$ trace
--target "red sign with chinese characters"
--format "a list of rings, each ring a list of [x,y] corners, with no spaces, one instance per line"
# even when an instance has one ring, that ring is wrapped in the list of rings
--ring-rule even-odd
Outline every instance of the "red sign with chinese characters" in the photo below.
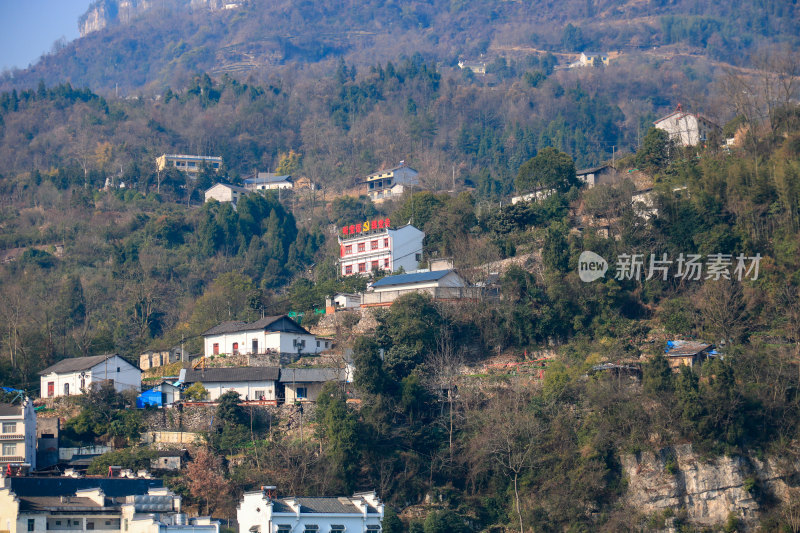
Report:
[[[386,229],[390,228],[390,219],[388,218],[366,221],[360,224],[345,226],[340,229],[343,236],[350,236],[368,232],[373,230]]]

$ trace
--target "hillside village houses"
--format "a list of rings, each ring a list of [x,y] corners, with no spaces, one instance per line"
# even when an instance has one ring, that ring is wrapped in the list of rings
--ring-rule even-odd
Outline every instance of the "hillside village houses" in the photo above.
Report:
[[[410,293],[422,293],[430,295],[433,299],[440,300],[479,299],[482,293],[481,287],[469,287],[466,281],[453,269],[435,271],[423,271],[384,277],[370,285],[363,295],[362,307],[381,306],[391,305],[397,298]]]
[[[37,418],[32,401],[28,398],[21,395],[15,401],[8,403],[0,403],[0,472],[5,472],[8,464],[20,463],[30,465],[30,470],[35,470],[37,466],[36,455],[37,433]]]
[[[244,188],[249,191],[266,190],[291,189],[295,186],[294,185],[291,175],[277,175],[272,173],[260,172],[253,177],[243,179]]]
[[[332,347],[331,339],[319,339],[286,315],[264,317],[252,323],[240,321],[225,322],[211,328],[203,333],[205,357],[220,355],[257,354],[273,353],[299,356],[319,353]]]
[[[280,368],[276,366],[254,367],[238,367],[198,368],[181,369],[179,377],[179,381],[188,387],[196,383],[201,383],[208,393],[207,401],[216,401],[225,393],[231,391],[237,392],[242,400],[267,402],[274,405],[278,404],[278,388],[277,384],[280,376]]]
[[[675,111],[665,116],[660,118],[653,123],[656,128],[667,132],[672,140],[678,144],[685,147],[690,146],[696,146],[707,141],[710,135],[715,132],[721,132],[721,128],[716,124],[703,116],[683,111],[682,107],[679,103]]]
[[[62,396],[79,395],[93,386],[99,386],[106,382],[111,383],[116,391],[134,390],[138,392],[141,388],[141,370],[128,362],[117,354],[105,354],[96,356],[65,359],[39,372],[41,390],[40,394],[42,398],[52,398]]]
[[[278,498],[274,486],[263,486],[259,491],[245,492],[237,508],[237,518],[240,533],[379,533],[384,515],[384,505],[374,491],[357,493],[350,497],[290,497]]]
[[[364,275],[377,270],[393,272],[402,268],[406,271],[416,271],[422,259],[424,232],[409,224],[396,228],[392,228],[390,218],[385,218],[345,226],[341,228],[338,239],[340,247],[339,272],[342,276],[358,274]]]

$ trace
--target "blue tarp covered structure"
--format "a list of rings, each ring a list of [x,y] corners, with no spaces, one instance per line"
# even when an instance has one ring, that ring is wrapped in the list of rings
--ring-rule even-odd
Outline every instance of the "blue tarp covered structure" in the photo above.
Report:
[[[162,396],[161,390],[151,389],[140,394],[137,398],[137,408],[143,408],[149,405],[159,407],[163,407]]]

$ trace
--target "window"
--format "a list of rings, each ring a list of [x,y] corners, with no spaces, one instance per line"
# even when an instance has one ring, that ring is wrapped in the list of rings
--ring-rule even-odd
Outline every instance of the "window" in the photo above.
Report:
[[[2,425],[2,433],[5,434],[12,434],[16,433],[16,422],[4,422]]]
[[[358,266],[358,271],[361,273],[366,272],[366,263],[359,263]]]
[[[197,166],[196,162],[194,162],[190,161],[189,163],[188,161],[188,166],[191,167],[195,167]]]
[[[390,269],[390,261],[388,258],[384,260],[384,268],[386,269]]]
[[[264,399],[265,395],[265,391],[263,390],[255,390],[254,395],[255,393],[255,398],[256,400],[260,400]]]
[[[318,525],[312,524],[306,524],[304,529],[305,533],[317,533],[319,529]]]
[[[376,533],[380,532],[381,528],[380,525],[367,525],[366,528],[366,533]]]
[[[277,533],[289,533],[292,529],[291,525],[281,524],[280,523],[277,527]]]
[[[307,397],[307,388],[305,387],[298,387],[297,389],[297,393],[296,395],[298,399],[306,399]]]
[[[379,261],[377,260],[375,260],[371,262],[371,270],[377,270],[379,267]]]
[[[294,339],[293,340],[293,347],[296,347],[298,342],[296,338]]]
[[[258,352],[258,341],[257,339],[253,339],[252,342],[252,352],[253,354],[257,354]]]
[[[53,397],[54,395],[54,382],[48,382],[47,387],[47,396],[49,397]]]
[[[317,339],[316,344],[317,348],[321,347],[320,346],[320,341],[318,340]]]
[[[29,531],[30,532],[35,530],[35,519],[28,519],[27,522],[27,531]]]
[[[64,391],[64,395],[69,395],[69,383],[65,383],[63,389]]]
[[[120,366],[119,368],[118,366],[116,371],[118,374],[121,370]]]
[[[341,524],[331,524],[330,529],[330,533],[344,533],[345,531],[345,526]]]
[[[56,520],[56,525],[61,525],[61,521],[60,520]]]
[[[344,270],[345,270],[344,274],[352,274],[352,265],[346,265]]]
[[[87,522],[86,525],[86,529],[89,530],[93,530],[95,529],[94,524],[94,522]]]
[[[375,240],[371,241],[371,249],[374,250],[378,249],[378,240]]]
[[[345,247],[345,255],[352,254],[352,245],[348,245],[346,246]]]
[[[329,348],[329,342],[327,341],[325,341],[325,347],[326,349]]]
[[[2,448],[2,455],[5,456],[14,456],[16,453],[16,444],[14,443],[3,443]]]
[[[389,240],[388,238],[384,238],[384,247],[387,248],[389,247]]]
[[[81,390],[84,390],[86,386],[86,382],[85,377],[81,377],[80,386]]]
[[[365,243],[359,243],[357,246],[358,253],[359,252],[364,252],[365,250]]]
[[[421,261],[422,256],[420,255],[422,254],[419,253],[415,254],[415,259],[417,262]]]
[[[218,355],[219,353],[219,343],[214,343],[213,346],[213,353],[214,355]]]

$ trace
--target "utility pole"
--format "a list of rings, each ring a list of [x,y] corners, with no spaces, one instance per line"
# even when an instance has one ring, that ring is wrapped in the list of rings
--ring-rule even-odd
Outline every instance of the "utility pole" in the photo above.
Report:
[[[615,168],[616,168],[615,163],[615,145],[612,145],[612,167]]]

